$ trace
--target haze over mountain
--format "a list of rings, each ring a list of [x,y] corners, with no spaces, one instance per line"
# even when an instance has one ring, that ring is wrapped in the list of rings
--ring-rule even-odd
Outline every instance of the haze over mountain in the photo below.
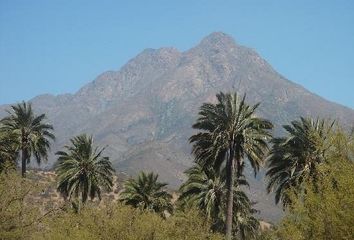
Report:
[[[188,139],[193,132],[191,125],[197,117],[198,109],[203,102],[215,100],[215,94],[220,91],[236,91],[241,94],[246,93],[248,102],[252,103],[261,102],[259,109],[260,115],[273,121],[276,125],[275,133],[280,134],[281,125],[302,116],[318,116],[338,119],[343,125],[351,125],[354,121],[354,110],[328,101],[308,91],[302,87],[288,80],[275,71],[264,59],[251,49],[237,44],[231,37],[223,33],[215,32],[204,38],[196,47],[184,52],[180,52],[174,48],[147,49],[131,60],[118,71],[110,71],[103,73],[92,82],[84,86],[76,94],[52,95],[40,95],[31,100],[36,111],[47,113],[50,121],[54,126],[57,139],[52,149],[54,153],[69,141],[71,137],[81,133],[93,134],[98,145],[107,145],[106,153],[119,171],[134,174],[141,170],[155,171],[160,175],[162,180],[169,182],[174,189],[184,180],[183,171],[193,163]],[[250,177],[252,198],[259,201],[259,207],[262,211],[262,216],[274,220],[280,212],[274,207],[272,196],[265,195],[264,182],[261,175],[256,179]],[[2,105],[0,109],[0,117],[4,116],[7,105]],[[52,153],[47,168],[56,161]]]

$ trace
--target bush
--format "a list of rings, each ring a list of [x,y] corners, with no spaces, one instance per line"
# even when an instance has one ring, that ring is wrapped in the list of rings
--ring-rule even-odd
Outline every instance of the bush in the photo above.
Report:
[[[43,208],[37,197],[40,193],[41,186],[28,179],[23,179],[14,171],[7,171],[7,173],[0,174],[0,194],[1,198],[0,205],[0,239],[27,239],[35,232],[40,230],[42,226],[42,222],[44,218],[50,215],[53,211],[52,209],[47,209]]]
[[[223,239],[220,235],[211,233],[209,224],[202,219],[198,212],[192,211],[185,213],[178,213],[174,216],[172,216],[165,220],[155,213],[145,211],[141,211],[118,203],[112,203],[99,208],[91,206],[86,206],[77,214],[71,211],[63,212],[47,220],[46,224],[47,226],[46,230],[33,236],[36,239],[122,239],[128,240],[147,239],[189,239],[194,240],[201,239]]]

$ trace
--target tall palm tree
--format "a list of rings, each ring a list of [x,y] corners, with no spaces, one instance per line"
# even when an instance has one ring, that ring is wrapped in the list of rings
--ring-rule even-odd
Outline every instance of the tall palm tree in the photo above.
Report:
[[[133,207],[153,211],[162,215],[163,217],[165,211],[172,213],[173,208],[171,202],[172,196],[164,189],[167,184],[165,183],[158,182],[158,175],[151,172],[146,174],[145,172],[141,172],[136,179],[131,179],[127,180],[124,184],[124,188],[120,195],[120,201],[124,202],[125,204],[133,206]]]
[[[205,164],[210,164],[217,168],[224,164],[226,165],[226,182],[227,196],[226,219],[226,238],[231,240],[232,232],[233,210],[233,192],[235,169],[236,171],[236,176],[241,176],[245,157],[247,158],[253,168],[255,173],[259,170],[259,167],[268,151],[267,141],[271,136],[270,131],[273,127],[272,123],[267,120],[257,117],[255,112],[259,104],[251,106],[245,102],[245,96],[240,99],[236,93],[220,93],[216,95],[217,99],[217,104],[208,103],[204,103],[201,107],[198,120],[192,127],[201,131],[190,138],[190,142],[193,143],[193,151],[196,156],[196,161]]]
[[[5,131],[15,136],[16,140],[15,142],[17,145],[16,149],[21,150],[22,166],[22,176],[25,177],[26,173],[26,165],[30,162],[31,156],[34,156],[39,165],[44,159],[46,161],[48,157],[48,151],[50,148],[50,140],[54,140],[55,138],[53,134],[53,126],[49,124],[44,122],[46,118],[45,114],[35,115],[33,111],[30,103],[23,102],[20,104],[11,106],[11,111],[8,111],[9,115],[1,120],[2,126],[2,131]]]
[[[195,206],[206,215],[207,219],[212,221],[212,227],[214,231],[225,231],[225,217],[226,199],[225,176],[225,171],[217,171],[213,168],[205,169],[201,165],[197,164],[185,172],[188,178],[186,182],[181,186],[180,191],[181,194],[178,200],[183,204],[188,204],[191,206]],[[242,178],[236,179],[234,185],[234,195],[233,193],[234,200],[233,204],[234,210],[233,222],[235,226],[233,233],[242,236],[248,236],[255,233],[258,229],[258,220],[252,216],[253,212],[252,205],[246,194],[239,187],[248,183],[245,180],[242,175]]]
[[[85,203],[89,197],[93,200],[97,195],[100,200],[102,190],[111,191],[113,184],[113,178],[114,170],[108,157],[103,157],[102,155],[105,148],[94,147],[92,136],[88,136],[84,134],[71,139],[71,146],[65,146],[66,151],[60,151],[55,154],[59,156],[56,167],[56,171],[59,180],[58,185],[58,191],[62,193],[64,197],[70,199],[73,197]]]
[[[290,125],[285,125],[283,126],[288,135],[284,137],[274,138],[272,141],[273,145],[269,156],[267,160],[268,164],[268,169],[266,175],[269,179],[267,188],[269,192],[274,191],[276,204],[281,200],[284,206],[285,206],[290,202],[286,190],[292,188],[299,189],[303,181],[309,178],[315,183],[319,176],[318,165],[326,161],[326,151],[331,147],[330,139],[329,137],[333,127],[334,123],[319,119],[314,120],[310,118],[300,118],[300,120],[292,121]]]

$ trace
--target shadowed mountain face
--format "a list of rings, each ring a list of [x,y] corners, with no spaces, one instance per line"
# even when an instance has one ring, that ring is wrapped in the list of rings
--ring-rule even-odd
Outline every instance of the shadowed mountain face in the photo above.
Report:
[[[248,103],[262,102],[258,114],[273,121],[277,126],[275,132],[280,133],[281,125],[301,116],[318,116],[338,119],[342,124],[349,125],[354,122],[354,111],[350,109],[326,100],[289,81],[279,74],[253,50],[239,45],[229,36],[223,33],[213,33],[201,41],[197,46],[185,52],[181,52],[173,48],[147,49],[131,60],[118,71],[111,71],[103,73],[92,82],[83,87],[74,95],[68,94],[56,96],[42,95],[31,100],[37,112],[46,112],[55,128],[57,139],[53,147],[53,153],[69,142],[69,138],[81,133],[93,134],[98,145],[107,145],[106,153],[119,171],[135,174],[139,170],[157,171],[163,180],[168,182],[175,188],[184,180],[183,171],[192,164],[188,139],[193,133],[191,126],[197,117],[198,109],[203,102],[215,101],[215,94],[220,91],[236,91],[242,94],[247,92]],[[251,194],[254,200],[259,201],[259,207],[262,211],[262,216],[272,220],[277,218],[279,211],[273,204],[273,197],[265,194],[262,172],[257,179],[250,177],[251,185]],[[0,106],[0,116],[4,116],[7,106]],[[51,166],[56,160],[52,154],[47,167]]]

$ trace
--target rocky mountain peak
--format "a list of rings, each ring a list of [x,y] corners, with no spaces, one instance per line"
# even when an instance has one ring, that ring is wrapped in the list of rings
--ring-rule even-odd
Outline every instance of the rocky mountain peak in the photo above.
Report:
[[[136,64],[145,64],[148,62],[152,63],[155,62],[168,64],[171,63],[178,61],[179,57],[181,56],[181,52],[180,52],[175,48],[170,47],[166,47],[164,48],[155,49],[149,48],[145,49],[127,64],[128,65],[133,62]]]
[[[237,45],[234,39],[230,36],[222,32],[214,32],[202,39],[201,43],[196,47],[202,48],[205,50],[222,50],[229,51],[237,47]]]

